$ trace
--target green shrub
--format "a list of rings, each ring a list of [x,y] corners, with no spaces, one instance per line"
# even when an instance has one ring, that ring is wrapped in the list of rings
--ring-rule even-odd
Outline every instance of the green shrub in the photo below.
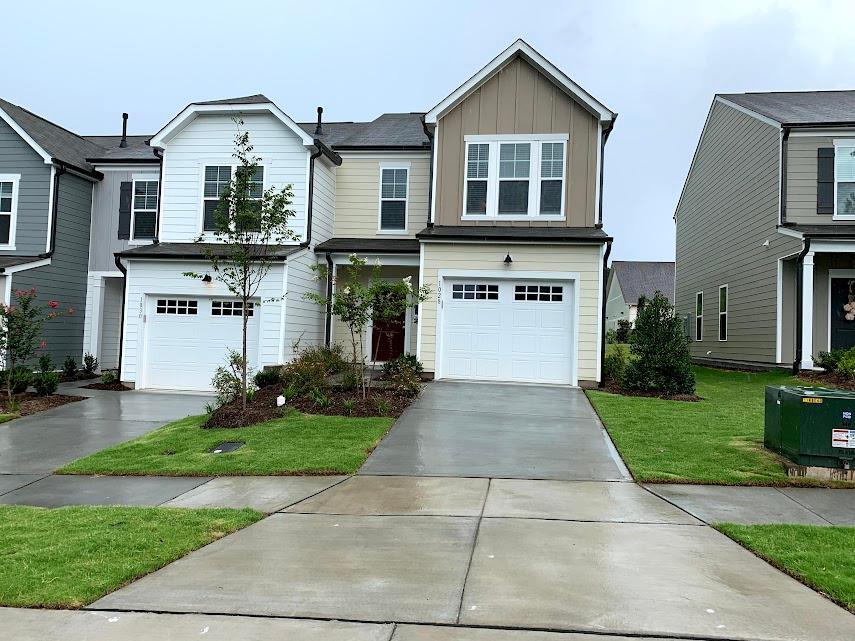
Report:
[[[606,333],[606,344],[613,344],[617,343],[617,337],[616,339],[617,334],[615,329],[609,329]]]
[[[281,381],[292,394],[291,398],[298,396],[305,396],[314,391],[324,393],[328,390],[329,384],[328,380],[331,375],[345,370],[347,366],[341,355],[343,350],[337,345],[331,348],[320,346],[310,347],[301,351],[296,358],[282,368],[281,373]]]
[[[60,378],[58,373],[51,371],[44,371],[33,375],[32,382],[34,388],[39,396],[48,396],[55,393],[58,388]]]
[[[628,355],[625,347],[619,344],[615,344],[613,349],[606,356],[603,362],[602,371],[603,380],[607,382],[620,382],[625,372],[628,362]]]
[[[837,363],[835,372],[842,377],[851,380],[855,380],[855,348],[844,351]]]
[[[424,371],[423,364],[418,360],[414,354],[402,354],[392,360],[384,363],[383,368],[384,377],[390,378],[403,369],[408,369],[419,375]]]
[[[617,327],[615,331],[615,339],[617,343],[628,343],[632,332],[632,325],[630,321],[626,319],[619,319],[617,322]]]
[[[54,371],[54,364],[51,357],[49,353],[44,353],[38,357],[38,366],[40,372],[50,372]]]
[[[389,403],[382,399],[377,401],[376,406],[378,415],[383,416],[387,415],[389,411]]]
[[[664,395],[693,394],[695,390],[695,379],[691,367],[688,340],[683,330],[683,321],[674,314],[674,309],[665,296],[658,291],[653,299],[641,306],[630,339],[630,350],[633,357],[627,365],[621,380],[621,386],[628,390],[650,392]]]
[[[78,369],[77,363],[71,355],[67,355],[63,363],[62,370],[63,375],[68,378],[72,378],[76,377]]]
[[[215,393],[215,406],[219,407],[236,401],[242,398],[243,388],[242,384],[243,358],[241,354],[234,350],[229,350],[227,365],[218,367],[212,379],[212,383]],[[247,386],[247,402],[249,402],[255,390],[253,381],[249,379]]]
[[[308,393],[308,398],[314,403],[316,407],[321,408],[325,408],[330,406],[331,402],[328,396],[323,392],[316,388],[313,388]]]
[[[353,399],[347,399],[342,402],[343,408],[348,415],[352,415],[353,412],[356,406],[356,401]]]
[[[355,390],[359,385],[359,378],[357,373],[352,369],[347,369],[342,374],[339,383],[340,387],[345,390]]]
[[[117,376],[115,372],[111,370],[107,370],[102,373],[101,378],[101,383],[105,385],[111,385],[117,382]]]
[[[92,354],[87,352],[84,356],[82,365],[83,374],[88,377],[92,377],[99,367],[99,363],[97,358]]]
[[[310,346],[300,351],[298,358],[301,360],[317,363],[321,363],[329,375],[335,374],[345,370],[348,364],[343,355],[344,352],[342,346],[337,343],[329,347],[325,346]]]
[[[28,368],[21,366],[15,366],[11,371],[7,370],[2,373],[2,379],[5,385],[7,375],[11,377],[11,388],[12,394],[20,394],[26,391],[32,382],[33,378],[33,374]]]
[[[815,364],[825,370],[826,372],[833,373],[837,371],[840,360],[847,352],[847,350],[839,349],[835,349],[830,351],[821,351],[814,359]]]
[[[281,374],[279,368],[272,368],[258,371],[254,377],[254,382],[258,388],[262,388],[281,383]]]
[[[388,379],[388,387],[391,392],[396,395],[407,398],[412,398],[419,394],[422,386],[420,376],[412,369],[408,367],[402,367],[390,377]]]

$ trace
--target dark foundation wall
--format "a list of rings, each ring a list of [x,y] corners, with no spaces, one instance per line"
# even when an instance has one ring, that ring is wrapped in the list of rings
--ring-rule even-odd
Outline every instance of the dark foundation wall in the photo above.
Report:
[[[48,301],[55,300],[60,303],[58,310],[62,315],[45,323],[44,335],[47,345],[46,350],[52,357],[56,365],[60,366],[66,355],[72,355],[79,364],[82,357],[87,283],[92,183],[69,173],[59,176],[56,244],[50,265],[12,274],[12,290],[37,288],[39,305],[47,305]],[[74,310],[72,314],[68,313],[69,308]]]

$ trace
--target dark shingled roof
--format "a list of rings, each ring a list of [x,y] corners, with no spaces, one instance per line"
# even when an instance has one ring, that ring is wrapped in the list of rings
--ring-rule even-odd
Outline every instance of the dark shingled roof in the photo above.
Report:
[[[191,103],[197,105],[220,105],[243,104],[255,104],[272,103],[271,100],[262,94],[253,94],[253,95],[242,97],[238,97],[205,101],[199,101]]]
[[[793,230],[802,233],[804,236],[814,238],[836,238],[855,237],[855,224],[838,224],[810,225],[794,224],[785,226],[784,228]]]
[[[121,135],[111,136],[100,136],[84,136],[85,139],[98,145],[102,150],[99,155],[88,157],[89,161],[94,163],[101,162],[142,162],[147,161],[160,162],[154,153],[154,149],[147,144],[152,135],[128,135],[127,140],[127,147],[120,147]]]
[[[129,258],[153,258],[176,259],[204,259],[209,248],[220,257],[226,256],[227,246],[217,243],[159,243],[139,246],[117,253],[118,256]],[[267,254],[276,260],[284,260],[290,255],[304,248],[298,245],[278,246],[280,247]]]
[[[38,256],[0,256],[0,273],[4,272],[6,268],[41,260],[42,258]]]
[[[338,150],[352,148],[409,148],[428,149],[430,142],[424,131],[422,124],[423,113],[386,113],[369,122],[336,122],[322,123],[323,133],[319,138],[332,148]],[[309,135],[315,136],[316,123],[298,123]]]
[[[94,143],[21,107],[0,98],[0,106],[51,158],[88,173],[93,173],[94,169],[87,159],[101,151],[100,147]]]
[[[420,247],[419,241],[415,239],[360,238],[333,238],[317,245],[314,251],[318,253],[369,253],[373,254],[394,253],[419,253]]]
[[[652,298],[657,290],[662,292],[673,305],[675,285],[675,262],[612,261],[610,278],[614,277],[618,279],[625,303],[632,305],[637,304],[640,297]]]
[[[811,125],[855,122],[855,90],[835,91],[774,92],[762,93],[718,94],[723,98],[781,123],[791,125],[804,124]]]
[[[520,240],[550,242],[581,242],[602,243],[612,239],[602,229],[593,227],[525,227],[495,226],[433,226],[424,229],[416,235],[418,239],[429,240],[472,240],[487,241]]]

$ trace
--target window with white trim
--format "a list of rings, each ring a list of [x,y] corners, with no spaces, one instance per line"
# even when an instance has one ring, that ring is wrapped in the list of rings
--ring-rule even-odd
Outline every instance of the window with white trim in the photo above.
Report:
[[[466,136],[465,153],[463,216],[511,219],[525,219],[539,217],[564,218],[565,208],[566,144],[569,137],[565,134],[530,134],[526,135],[499,135],[494,137],[479,135]]]
[[[515,285],[514,294],[514,301],[563,302],[563,286],[545,285],[522,285]]]
[[[157,299],[156,314],[179,315],[197,315],[198,309],[198,301],[189,299]]]
[[[0,174],[0,247],[7,249],[13,249],[15,241],[15,227],[16,223],[20,174]]]
[[[212,316],[233,316],[242,317],[243,305],[243,301],[235,300],[212,300]],[[252,317],[254,314],[254,303],[248,302],[246,307],[247,311],[247,317]]]
[[[154,239],[156,230],[157,205],[158,197],[158,180],[141,180],[133,180],[132,223],[131,227],[132,233],[131,240]]]
[[[834,140],[835,149],[834,170],[835,216],[855,217],[855,139]]]
[[[458,300],[498,300],[499,295],[498,290],[498,285],[479,283],[456,283],[452,285],[452,298]]]
[[[728,323],[728,285],[723,285],[719,287],[719,309],[718,332],[718,341],[727,341]]]
[[[233,172],[236,171],[236,167],[231,165],[206,165],[204,169],[203,204],[203,231],[216,231],[217,227],[216,213],[221,197],[231,182]],[[258,166],[248,180],[248,198],[260,203],[263,195],[264,183],[264,166]]]
[[[696,293],[695,318],[695,341],[703,341],[703,292]]]
[[[405,167],[381,167],[381,171],[379,227],[380,231],[406,231],[406,223],[408,188],[408,178],[409,170]]]

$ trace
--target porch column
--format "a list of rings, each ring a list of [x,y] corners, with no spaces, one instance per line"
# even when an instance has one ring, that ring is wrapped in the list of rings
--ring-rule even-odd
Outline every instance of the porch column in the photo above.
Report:
[[[812,357],[813,347],[813,326],[814,304],[814,252],[810,251],[804,257],[802,263],[802,331],[801,340],[802,348],[801,369],[811,369],[814,365]]]

